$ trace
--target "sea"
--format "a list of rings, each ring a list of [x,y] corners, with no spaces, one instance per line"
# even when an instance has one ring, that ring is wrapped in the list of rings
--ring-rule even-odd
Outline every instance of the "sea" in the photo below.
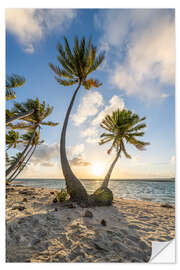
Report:
[[[175,204],[175,178],[169,179],[144,179],[114,180],[110,180],[109,188],[112,190],[115,197],[122,198],[134,199],[146,201]],[[65,183],[64,179],[16,179],[13,185],[19,185],[35,187],[43,187],[55,189],[60,189],[65,188]],[[92,180],[86,179],[81,180],[81,181],[90,195],[92,193],[102,184],[102,180],[96,179]]]

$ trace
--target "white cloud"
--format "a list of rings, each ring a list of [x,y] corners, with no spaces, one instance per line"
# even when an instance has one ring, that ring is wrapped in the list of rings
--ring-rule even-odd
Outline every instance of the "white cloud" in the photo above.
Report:
[[[175,67],[175,39],[174,12],[173,10],[151,9],[146,10],[142,9],[136,9],[124,10],[118,10],[104,11],[102,16],[96,17],[96,22],[101,29],[103,29],[103,35],[100,41],[100,45],[108,43],[105,47],[109,53],[106,57],[111,67],[111,72],[109,72],[110,82],[121,90],[125,91],[127,95],[135,95],[141,98],[158,100],[163,99],[168,96],[168,93],[164,92],[164,85],[174,85]],[[116,55],[116,60],[112,62],[112,54]]]
[[[70,152],[72,156],[78,155],[82,153],[83,153],[84,149],[84,144],[78,144],[80,145],[76,145],[70,148]]]
[[[38,146],[33,155],[29,163],[34,166],[40,166],[38,165],[45,166],[51,166],[52,164],[52,159],[58,159],[59,151],[59,144],[55,143],[50,145],[44,143],[39,146]]]
[[[97,114],[99,107],[103,105],[103,100],[102,96],[98,91],[94,92],[93,91],[88,93],[83,96],[82,100],[79,105],[78,108],[77,112],[72,116],[72,120],[73,120],[75,125],[77,126],[81,124],[86,121],[87,118],[96,114]]]
[[[28,53],[34,53],[34,46],[36,42],[41,40],[45,35],[50,33],[50,31],[55,30],[59,32],[63,32],[69,25],[76,16],[76,11],[69,9],[33,9],[29,8],[23,9],[14,8],[6,9],[6,26],[8,31],[9,31],[17,37],[19,41],[23,46],[24,50]]]
[[[105,106],[105,107],[102,111],[98,113],[97,117],[93,119],[92,124],[93,125],[95,126],[100,124],[104,118],[107,114],[111,114],[114,110],[120,109],[121,110],[125,108],[125,105],[123,99],[115,95],[110,99],[109,104],[110,105]]]
[[[89,128],[88,128],[82,131],[81,134],[82,137],[85,137],[97,135],[97,131],[95,127],[91,127]]]
[[[41,166],[50,167],[54,167],[55,165],[55,163],[53,162],[45,162],[41,163]]]
[[[70,165],[73,166],[87,166],[91,165],[91,163],[84,160],[82,156],[77,156],[79,157],[76,157],[71,160],[70,161]]]
[[[100,124],[104,118],[107,114],[111,114],[114,110],[120,109],[121,110],[125,108],[125,105],[123,99],[115,95],[109,100],[109,104],[108,105],[103,107],[103,109],[97,114],[95,118],[93,118],[88,128],[81,131],[81,136],[83,137],[87,137],[86,142],[88,143],[92,143],[92,144],[100,142],[99,141],[99,131],[98,129]]]
[[[99,141],[99,136],[94,137],[90,137],[90,135],[86,140],[87,143],[93,144],[97,144]]]
[[[84,144],[80,144],[69,148],[68,150],[69,162],[71,166],[87,166],[91,164],[89,162],[85,160],[85,157],[83,151],[84,153]]]
[[[28,44],[30,45],[26,44],[28,45],[24,48],[24,51],[30,54],[34,53],[34,48],[32,44]]]

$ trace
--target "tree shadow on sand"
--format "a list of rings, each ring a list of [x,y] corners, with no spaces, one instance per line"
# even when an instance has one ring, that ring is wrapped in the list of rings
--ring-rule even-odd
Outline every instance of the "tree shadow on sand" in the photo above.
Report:
[[[21,217],[17,217],[12,221],[7,223],[6,230],[6,261],[9,262],[148,262],[151,255],[151,243],[143,240],[141,236],[136,228],[131,228],[125,217],[117,207],[115,202],[112,206],[104,207],[95,207],[83,208],[75,204],[71,205],[73,209],[60,203],[53,203],[44,196],[37,201],[31,203],[32,209],[27,208],[28,211],[24,210]],[[87,210],[92,213],[92,217],[84,217]],[[104,218],[105,223],[101,222]]]

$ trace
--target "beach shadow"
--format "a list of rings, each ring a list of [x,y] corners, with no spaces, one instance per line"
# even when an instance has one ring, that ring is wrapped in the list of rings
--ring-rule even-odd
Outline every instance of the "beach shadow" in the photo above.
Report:
[[[24,195],[21,190],[21,196],[19,197],[19,191],[14,191],[18,194],[16,202],[19,205],[26,197],[26,202],[24,203],[25,209],[21,211],[17,209],[13,212],[14,218],[7,222],[6,252],[7,262],[107,262],[148,262],[151,256],[151,241],[170,241],[174,236],[168,231],[166,226],[169,222],[169,216],[173,213],[174,209],[169,209],[158,207],[154,204],[137,201],[122,199],[114,200],[112,206],[83,208],[75,204],[67,205],[60,203],[52,203],[54,196],[50,191],[41,194],[41,190],[32,192],[28,189],[23,189]],[[85,213],[88,209],[91,213],[90,217],[86,217]],[[9,207],[15,205],[13,200]],[[173,223],[170,228],[173,232]],[[16,198],[15,193],[12,199]],[[162,226],[166,227],[162,230]]]
[[[25,213],[22,217],[15,218],[13,221],[8,223],[6,230],[7,234],[6,255],[8,262],[39,262],[43,261],[52,262],[122,262],[126,261],[139,262],[147,262],[151,255],[151,246],[147,245],[136,232],[133,228],[129,228],[127,220],[115,205],[107,207],[98,207],[82,208],[78,206],[75,208],[70,209],[58,203],[48,203],[45,196],[41,201],[32,203],[34,214],[29,212]],[[84,217],[87,210],[92,213],[93,217]],[[102,220],[105,220],[106,224],[102,226]],[[34,212],[41,212],[39,215]]]

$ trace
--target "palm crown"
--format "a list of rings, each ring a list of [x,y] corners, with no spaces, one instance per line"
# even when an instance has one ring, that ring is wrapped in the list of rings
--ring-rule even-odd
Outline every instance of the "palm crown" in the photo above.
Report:
[[[145,150],[145,146],[150,144],[147,142],[145,142],[137,139],[137,137],[142,137],[145,133],[141,130],[146,127],[146,124],[141,122],[146,119],[145,117],[141,118],[136,114],[135,114],[130,111],[124,109],[120,111],[119,109],[112,113],[112,115],[107,115],[101,124],[101,127],[107,130],[110,133],[104,133],[101,135],[101,139],[99,143],[101,145],[108,142],[112,141],[112,144],[108,151],[108,155],[112,150],[113,148],[118,152],[122,151],[127,158],[131,158],[131,157],[127,152],[125,148],[125,142],[131,144],[137,148],[139,150]]]
[[[28,132],[22,135],[21,134],[21,138],[24,140],[22,141],[24,145],[27,145],[32,137],[34,138],[33,139],[31,143],[31,145],[38,145],[44,143],[44,140],[41,140],[40,142],[40,132],[38,131],[35,132],[35,136],[33,137],[33,133],[33,131],[28,131]]]
[[[55,72],[57,76],[55,77],[58,82],[62,85],[66,86],[70,86],[75,84],[79,82],[83,84],[83,85],[88,91],[92,87],[98,87],[102,84],[97,80],[91,78],[87,80],[87,76],[92,72],[96,70],[97,68],[102,62],[104,58],[104,53],[99,54],[96,58],[96,47],[93,46],[90,38],[87,45],[86,42],[85,37],[82,38],[80,43],[77,37],[75,37],[73,50],[70,49],[67,39],[64,37],[65,46],[64,50],[61,44],[58,44],[58,50],[59,54],[57,58],[63,68],[64,69],[60,69],[59,66],[55,66],[50,63],[49,65],[51,69]]]
[[[6,144],[8,145],[7,150],[12,147],[16,148],[17,144],[21,142],[21,140],[19,140],[19,133],[14,131],[15,130],[9,130],[6,134]]]
[[[25,81],[25,78],[21,76],[14,74],[12,75],[7,77],[6,82],[6,100],[11,100],[15,98],[16,98],[16,94],[14,90],[13,89],[21,86],[24,85]]]
[[[42,121],[51,114],[53,110],[53,107],[51,107],[48,105],[46,105],[44,101],[41,104],[38,98],[34,99],[36,100],[30,99],[29,99],[24,103],[14,103],[14,107],[12,111],[12,112],[16,114],[29,111],[32,110],[34,110],[34,112],[30,115],[23,118],[22,120],[23,120],[27,123],[22,122],[15,124],[16,125],[10,124],[9,126],[14,129],[25,129],[23,128],[33,129],[36,125],[36,127],[42,125],[55,126],[59,124],[50,121],[44,122],[46,121]]]

